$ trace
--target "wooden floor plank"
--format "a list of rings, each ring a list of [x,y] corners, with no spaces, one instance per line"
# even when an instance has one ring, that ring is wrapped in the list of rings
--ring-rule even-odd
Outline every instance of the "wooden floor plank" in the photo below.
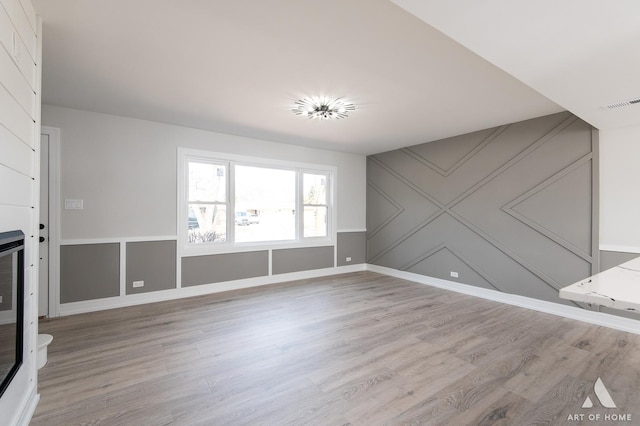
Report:
[[[49,363],[39,371],[40,402],[31,424],[35,426],[80,425],[347,425],[446,424],[451,425],[582,424],[573,420],[573,414],[610,414],[594,394],[594,382],[600,377],[617,405],[615,412],[640,420],[640,336],[630,334],[451,292],[369,272],[360,272],[286,283],[41,321],[40,331],[55,336],[49,348]],[[580,408],[587,397],[594,401],[593,409]]]

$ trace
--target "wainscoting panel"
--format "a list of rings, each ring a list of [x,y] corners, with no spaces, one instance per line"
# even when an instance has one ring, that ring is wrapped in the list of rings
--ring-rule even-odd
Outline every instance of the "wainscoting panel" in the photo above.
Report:
[[[561,113],[367,157],[367,263],[549,301],[571,303],[557,298],[559,289],[597,272],[599,253],[597,249],[597,219],[593,213],[597,204],[597,148],[592,127],[569,113]]]
[[[337,235],[337,266],[345,266],[355,264],[361,264],[366,262],[366,231],[355,231],[353,232],[339,232]],[[345,260],[349,257],[350,261]]]
[[[636,258],[640,256],[640,253],[621,252],[601,250],[600,253],[600,272],[612,268],[628,261]]]
[[[268,250],[262,250],[260,251],[244,252],[188,257],[183,257],[181,270],[182,274],[181,283],[182,287],[223,282],[256,277],[267,276],[269,271],[268,262]]]
[[[334,246],[317,247],[297,248],[272,250],[272,274],[279,274],[320,269],[334,267]]]
[[[105,243],[103,244],[63,245],[60,249],[60,302],[65,303],[120,296],[120,243]]]
[[[126,294],[135,294],[176,288],[176,240],[171,241],[158,241],[126,242]],[[144,281],[143,287],[133,287],[133,281]]]

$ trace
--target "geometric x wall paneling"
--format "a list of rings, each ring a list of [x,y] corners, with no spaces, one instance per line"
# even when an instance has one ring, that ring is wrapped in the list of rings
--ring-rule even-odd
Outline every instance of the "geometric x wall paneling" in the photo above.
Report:
[[[597,163],[597,132],[588,124],[569,113],[565,112],[375,155],[367,158],[367,262],[373,264],[559,303],[572,303],[558,299],[558,289],[598,272]],[[458,279],[450,276],[451,271],[459,273]]]

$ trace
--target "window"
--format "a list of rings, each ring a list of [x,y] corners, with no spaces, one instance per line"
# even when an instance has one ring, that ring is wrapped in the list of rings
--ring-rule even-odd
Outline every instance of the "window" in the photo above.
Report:
[[[329,208],[327,197],[327,190],[328,174],[319,174],[303,173],[304,215],[304,237],[326,237],[328,234],[328,222],[327,220]]]
[[[295,218],[296,202],[296,172],[292,170],[236,165],[235,170],[235,207],[236,221],[235,242],[290,241],[296,239],[296,222]]]
[[[188,165],[188,243],[201,243],[220,242],[226,240],[226,220],[228,208],[226,169],[226,165],[194,161],[190,161]]]
[[[331,167],[302,164],[296,164],[243,157],[229,156],[181,149],[179,173],[179,233],[184,248],[207,252],[258,244],[302,244],[325,243],[333,238],[333,223],[332,180],[335,173]]]

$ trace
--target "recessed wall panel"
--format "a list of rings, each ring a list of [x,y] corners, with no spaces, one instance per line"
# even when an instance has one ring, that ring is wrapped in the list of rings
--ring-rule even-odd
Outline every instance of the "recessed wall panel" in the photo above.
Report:
[[[116,243],[100,244],[66,245],[60,246],[60,303],[65,303],[119,296],[120,292],[120,245]]]
[[[185,287],[251,278],[269,275],[268,260],[268,251],[263,250],[257,251],[186,257],[182,257],[181,280],[181,286]]]
[[[600,251],[600,271],[607,270],[640,256],[639,253],[620,252],[608,251]]]
[[[339,232],[337,235],[337,266],[345,266],[355,264],[361,264],[366,262],[366,232],[362,231],[363,232]],[[346,259],[350,257],[350,261]]]
[[[130,242],[126,244],[126,294],[135,294],[176,288],[176,241],[145,241],[143,242]],[[134,287],[133,282],[139,283]]]
[[[272,255],[272,270],[273,274],[278,274],[296,272],[334,267],[334,246],[324,246],[322,247],[313,247],[273,250]]]

